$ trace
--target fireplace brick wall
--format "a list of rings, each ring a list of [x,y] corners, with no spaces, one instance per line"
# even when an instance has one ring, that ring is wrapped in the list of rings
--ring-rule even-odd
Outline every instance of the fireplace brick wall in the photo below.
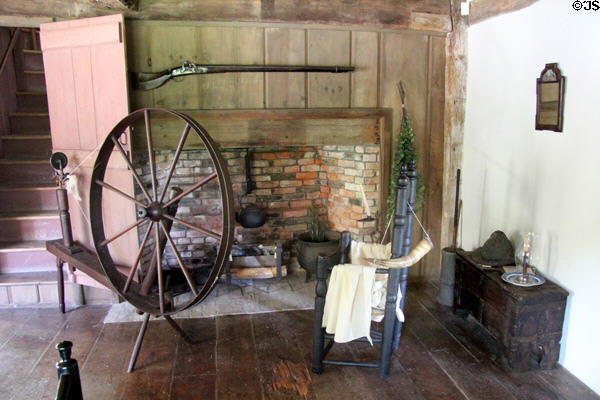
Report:
[[[320,220],[331,230],[340,231],[349,230],[355,239],[366,241],[376,240],[377,220],[360,222],[367,215],[363,205],[361,190],[362,185],[373,218],[379,213],[379,145],[343,146],[324,146],[260,147],[248,149],[242,148],[228,148],[221,151],[230,172],[235,202],[235,209],[239,212],[245,205],[254,204],[264,210],[267,216],[265,225],[258,228],[244,228],[236,224],[235,233],[237,242],[272,244],[282,241],[285,256],[295,255],[295,238],[307,231],[310,223],[309,208],[314,205],[319,208]],[[212,182],[181,201],[178,210],[178,216],[204,227],[219,229],[220,208],[218,198],[218,184]],[[171,233],[182,257],[199,263],[213,253],[214,240],[204,237],[199,233],[174,224]],[[212,164],[205,151],[197,150],[188,150],[182,152],[171,183],[184,188],[194,182],[195,177],[212,172]],[[157,152],[158,182],[164,179],[170,165],[171,152]],[[246,194],[246,180],[245,157],[249,150],[251,159],[250,163],[252,179],[256,186],[250,194]],[[136,158],[141,176],[149,178],[151,172],[143,154]],[[175,266],[176,261],[168,245],[164,257],[166,265]],[[144,232],[140,231],[140,240]]]

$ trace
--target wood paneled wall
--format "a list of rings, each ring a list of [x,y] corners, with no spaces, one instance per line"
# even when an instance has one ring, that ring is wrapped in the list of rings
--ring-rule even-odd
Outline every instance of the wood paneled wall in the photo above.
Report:
[[[302,73],[251,73],[199,75],[180,78],[152,91],[130,91],[131,108],[150,107],[163,107],[181,110],[321,108],[393,108],[392,124],[394,134],[399,131],[401,119],[401,102],[397,87],[398,81],[402,81],[406,91],[406,108],[413,126],[419,158],[419,169],[426,187],[426,204],[420,216],[439,250],[442,220],[442,192],[444,141],[445,35],[437,33],[343,27],[266,24],[227,24],[160,21],[128,21],[126,25],[129,70],[136,72],[155,72],[179,66],[186,60],[201,63],[354,65],[358,70],[350,74]],[[439,251],[433,254],[418,268],[413,268],[412,274],[435,279],[439,273]]]

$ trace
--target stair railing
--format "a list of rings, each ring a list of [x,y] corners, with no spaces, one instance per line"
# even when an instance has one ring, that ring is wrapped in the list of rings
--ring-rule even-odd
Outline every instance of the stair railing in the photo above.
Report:
[[[9,55],[12,51],[15,45],[21,31],[21,30],[22,29],[17,27],[12,34],[11,37],[9,45],[2,58],[2,61],[0,65],[0,76],[1,76],[8,62],[9,56]]]

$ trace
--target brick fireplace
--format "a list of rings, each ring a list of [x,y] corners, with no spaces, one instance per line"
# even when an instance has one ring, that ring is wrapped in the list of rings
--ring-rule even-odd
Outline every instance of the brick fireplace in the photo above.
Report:
[[[231,178],[236,211],[251,203],[263,210],[267,216],[265,224],[258,228],[244,228],[236,223],[235,236],[239,244],[258,243],[271,245],[279,242],[283,244],[285,258],[295,255],[295,239],[308,230],[310,220],[309,209],[313,205],[319,208],[320,220],[331,230],[338,231],[349,230],[358,240],[371,241],[376,238],[378,221],[359,221],[367,215],[362,200],[363,190],[372,215],[377,217],[380,207],[379,191],[380,145],[352,145],[289,146],[238,148],[223,148],[221,152],[227,164]],[[194,197],[185,197],[179,204],[177,215],[187,220],[193,220],[205,227],[217,228],[220,223],[220,204],[217,183],[211,183],[194,193]],[[171,234],[182,257],[196,264],[210,258],[213,252],[214,240],[174,223]],[[212,163],[205,150],[187,150],[181,153],[171,184],[184,188],[194,182],[195,177],[210,174],[213,170]],[[159,183],[163,180],[173,155],[171,151],[159,151],[156,156]],[[150,178],[149,164],[145,158],[145,151],[135,158],[142,177]],[[247,195],[246,154],[250,156],[251,178],[255,188]],[[170,266],[177,266],[177,261],[167,245],[164,262]]]

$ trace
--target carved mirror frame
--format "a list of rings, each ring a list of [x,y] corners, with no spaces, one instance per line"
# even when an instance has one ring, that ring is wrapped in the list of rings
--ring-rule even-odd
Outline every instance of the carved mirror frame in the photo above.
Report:
[[[565,77],[562,75],[557,63],[550,63],[545,65],[537,81],[536,91],[537,97],[535,130],[550,130],[562,133],[563,125],[564,92],[565,86]]]

